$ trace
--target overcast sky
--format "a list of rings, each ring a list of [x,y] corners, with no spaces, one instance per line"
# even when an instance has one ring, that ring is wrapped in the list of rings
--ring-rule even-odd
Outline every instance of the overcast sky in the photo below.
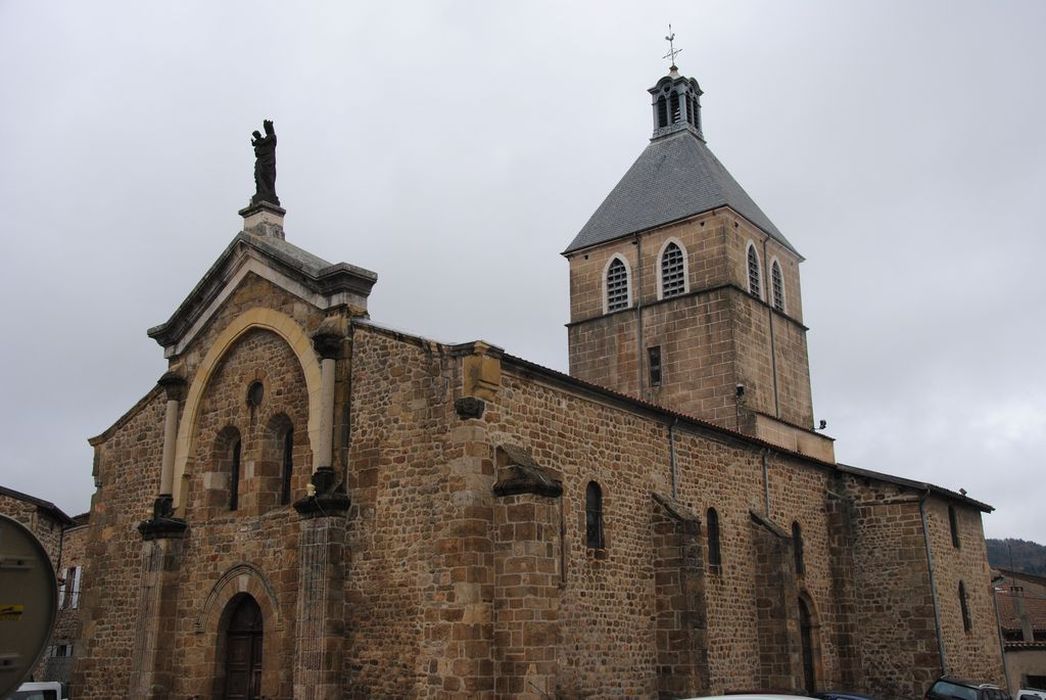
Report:
[[[807,260],[801,269],[816,419],[827,419],[840,461],[959,489],[998,508],[984,519],[987,536],[1046,540],[1046,407],[1044,259],[1046,2],[578,2],[214,3],[0,1],[0,209],[4,246],[0,292],[1,484],[53,501],[72,515],[90,507],[92,454],[86,440],[109,426],[149,389],[166,368],[161,349],[144,331],[166,320],[243,224],[237,213],[254,191],[250,132],[272,117],[279,136],[277,190],[285,208],[288,240],[331,261],[346,261],[378,272],[369,310],[377,323],[454,343],[483,338],[532,361],[566,371],[567,271],[561,252],[646,145],[651,129],[648,89],[667,71],[666,23],[676,31],[680,71],[701,83],[704,130],[711,149]]]

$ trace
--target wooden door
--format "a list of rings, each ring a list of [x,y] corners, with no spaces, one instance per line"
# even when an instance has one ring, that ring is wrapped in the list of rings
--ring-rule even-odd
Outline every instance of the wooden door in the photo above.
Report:
[[[263,637],[261,610],[251,596],[244,596],[238,603],[233,613],[226,635],[225,691],[222,696],[228,700],[261,700],[261,680]]]

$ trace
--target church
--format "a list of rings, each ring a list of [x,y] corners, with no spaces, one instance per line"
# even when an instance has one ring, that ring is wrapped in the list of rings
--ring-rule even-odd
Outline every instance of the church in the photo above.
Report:
[[[570,274],[569,374],[553,371],[480,340],[449,345],[387,328],[367,313],[376,273],[314,256],[286,238],[275,186],[275,128],[255,133],[257,195],[241,213],[245,224],[165,322],[149,330],[169,364],[155,386],[104,432],[93,438],[95,491],[90,514],[82,615],[84,648],[72,676],[75,695],[85,698],[678,698],[754,689],[785,691],[851,690],[886,699],[919,697],[942,673],[1002,684],[1004,673],[981,519],[992,508],[960,492],[835,461],[833,441],[814,423],[799,271],[803,257],[709,149],[702,129],[700,84],[674,67],[648,90],[653,134],[643,152],[565,249]]]

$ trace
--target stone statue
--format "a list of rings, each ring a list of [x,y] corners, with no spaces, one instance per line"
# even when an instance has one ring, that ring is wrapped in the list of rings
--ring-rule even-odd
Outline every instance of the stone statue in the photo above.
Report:
[[[263,137],[256,129],[252,134],[253,138],[251,142],[256,156],[255,173],[256,192],[251,200],[252,204],[267,202],[278,206],[280,203],[275,191],[276,169],[276,160],[275,153],[277,141],[272,120],[263,120],[263,127],[266,135]]]

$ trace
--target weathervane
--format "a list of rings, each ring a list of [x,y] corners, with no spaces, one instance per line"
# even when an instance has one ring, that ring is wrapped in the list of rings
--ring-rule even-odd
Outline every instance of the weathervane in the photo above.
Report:
[[[671,61],[671,69],[677,69],[675,62],[675,58],[677,54],[681,53],[682,49],[678,50],[674,50],[674,34],[672,30],[671,24],[669,24],[669,33],[664,39],[670,43],[670,51],[662,58],[669,58]]]

